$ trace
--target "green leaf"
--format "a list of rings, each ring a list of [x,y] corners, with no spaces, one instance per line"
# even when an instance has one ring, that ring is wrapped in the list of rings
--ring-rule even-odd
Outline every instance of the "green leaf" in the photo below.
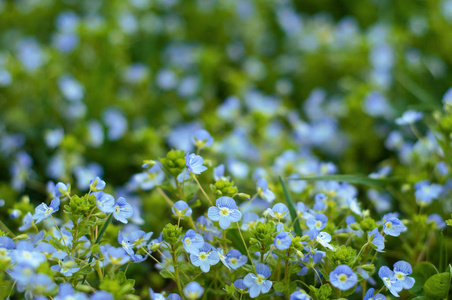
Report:
[[[286,289],[286,287],[283,282],[278,282],[274,283],[273,287],[276,292],[284,293]]]
[[[289,210],[292,221],[293,222],[294,222],[293,226],[296,234],[301,237],[303,235],[297,216],[298,215],[295,207],[289,192],[281,176],[279,177],[282,188],[283,189],[285,198],[288,205]]]
[[[400,180],[396,178],[371,178],[365,175],[341,174],[333,174],[335,175],[314,176],[310,176],[294,178],[290,178],[287,180],[294,180],[317,181],[339,181],[346,182],[354,184],[360,184],[370,186],[379,187],[383,187],[396,182]]]
[[[410,290],[411,293],[415,295],[420,295],[422,292],[423,286],[427,279],[434,275],[438,273],[434,265],[428,262],[421,262],[416,265],[416,266],[413,271],[412,277],[415,279],[415,283],[411,289]]]
[[[442,273],[431,276],[425,283],[423,287],[424,290],[427,295],[436,297],[445,298],[447,297],[449,291],[451,276],[452,275],[448,272],[444,272],[446,273]]]

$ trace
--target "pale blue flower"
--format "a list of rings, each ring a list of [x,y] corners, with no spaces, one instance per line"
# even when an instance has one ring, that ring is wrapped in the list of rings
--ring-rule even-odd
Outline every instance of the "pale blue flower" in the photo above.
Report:
[[[35,208],[35,214],[33,215],[33,219],[36,220],[36,224],[40,223],[40,222],[49,217],[54,213],[59,210],[60,203],[60,199],[58,198],[54,198],[51,202],[50,206],[47,206],[47,204],[43,203],[39,205],[39,206]]]
[[[187,217],[191,216],[192,212],[192,210],[185,201],[181,200],[180,200],[176,202],[172,208],[172,213],[178,217]]]
[[[282,203],[276,203],[270,210],[269,208],[265,211],[273,217],[279,220],[283,218],[287,215],[288,211],[288,209],[286,205]]]
[[[198,129],[200,130],[195,131],[192,138],[192,141],[196,147],[200,148],[209,147],[213,144],[214,140],[213,138],[208,131],[203,129]]]
[[[206,170],[207,170],[207,167],[203,166],[203,158],[199,155],[197,155],[193,153],[187,153],[186,156],[185,160],[186,166],[191,173],[199,175],[200,174]]]
[[[187,299],[192,300],[200,298],[203,294],[204,293],[204,289],[199,283],[195,282],[190,282],[185,286],[184,290],[184,294]]]
[[[422,119],[423,115],[423,113],[417,111],[411,110],[409,110],[405,112],[404,113],[401,117],[396,119],[395,121],[397,125],[407,125],[412,124],[421,119]]]
[[[403,288],[406,289],[411,289],[413,286],[415,282],[414,278],[409,276],[412,272],[412,268],[410,264],[407,262],[402,260],[397,262],[393,265],[394,269],[394,277],[400,282],[401,282]]]
[[[267,179],[261,178],[257,181],[257,189],[260,196],[266,200],[266,201],[271,202],[275,199],[275,195],[268,187]]]
[[[239,250],[231,249],[226,255],[226,262],[230,268],[234,269],[235,270],[239,268],[244,265],[247,261],[248,259],[246,255],[242,255]]]
[[[118,198],[113,207],[114,208],[113,215],[115,219],[121,222],[126,224],[128,223],[127,219],[133,216],[133,209],[131,205],[127,203],[125,198],[121,197],[119,198]]]
[[[272,281],[266,280],[271,274],[269,267],[261,263],[256,266],[256,274],[251,273],[247,274],[243,280],[244,285],[249,288],[249,294],[251,298],[255,298],[261,294],[268,293],[272,286]]]
[[[363,299],[364,300],[386,300],[386,297],[382,294],[378,293],[374,295],[375,290],[374,288],[370,288],[366,293]]]
[[[358,277],[357,276],[349,266],[345,265],[338,265],[329,275],[329,280],[333,286],[341,290],[347,290],[351,288],[356,284],[357,284]]]
[[[192,254],[196,254],[198,253],[200,248],[204,246],[204,241],[203,237],[199,234],[197,234],[193,229],[189,229],[182,240],[184,249],[189,253]]]
[[[379,270],[378,274],[379,276],[382,280],[385,285],[389,290],[395,297],[399,297],[398,291],[399,293],[403,288],[403,286],[401,282],[394,277],[394,272],[390,270],[387,266],[382,266]]]
[[[216,206],[213,206],[208,209],[208,216],[211,220],[215,221],[219,221],[219,224],[222,229],[226,229],[229,228],[231,222],[237,222],[241,219],[242,215],[237,206],[233,198],[225,196],[216,199]]]
[[[195,253],[191,253],[190,255],[190,259],[193,265],[199,267],[200,267],[203,272],[209,272],[211,264],[212,265],[213,265],[217,264],[220,260],[218,252],[209,244],[208,243],[204,243],[204,244],[200,249],[196,249]]]
[[[368,236],[369,240],[370,238],[373,234],[373,237],[371,241],[370,241],[373,246],[375,247],[376,251],[380,252],[384,252],[383,250],[385,247],[384,240],[384,236],[380,234],[378,228],[376,228],[369,232],[368,231]]]
[[[397,218],[395,217],[391,217],[387,219],[383,219],[384,222],[383,227],[383,232],[388,235],[395,236],[395,237],[399,236],[401,232],[403,232],[407,230],[406,226]]]

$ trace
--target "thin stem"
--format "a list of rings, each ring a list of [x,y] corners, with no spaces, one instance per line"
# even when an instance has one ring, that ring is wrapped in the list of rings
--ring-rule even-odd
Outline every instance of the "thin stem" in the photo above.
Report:
[[[192,178],[195,180],[198,186],[204,195],[208,200],[212,206],[214,206],[213,202],[211,200],[204,190],[194,174],[193,174]]]
[[[237,227],[243,243],[245,247],[247,254],[255,271],[256,271],[256,269],[254,265],[253,261],[251,257],[247,246],[242,234],[239,223],[237,221]]]
[[[143,247],[141,247],[142,250],[157,263],[169,273],[173,278],[174,280],[175,278],[171,271],[169,271],[169,269],[164,266],[160,261],[153,256]]]
[[[157,187],[157,190],[163,197],[172,208],[174,206],[174,202],[172,201],[171,200],[164,192],[160,187]]]
[[[66,243],[63,235],[55,220],[51,214],[51,217],[55,225],[55,226],[60,234],[62,240],[64,245],[65,245],[66,249],[67,247],[69,251],[69,248]],[[71,252],[70,250],[69,252]]]

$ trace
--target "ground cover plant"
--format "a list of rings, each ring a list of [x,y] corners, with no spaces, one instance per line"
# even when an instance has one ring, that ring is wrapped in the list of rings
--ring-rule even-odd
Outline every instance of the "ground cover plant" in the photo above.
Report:
[[[452,1],[340,1],[174,0],[82,1],[25,0],[0,2],[0,299],[358,299],[449,299],[452,295],[450,286],[452,275],[452,83]]]

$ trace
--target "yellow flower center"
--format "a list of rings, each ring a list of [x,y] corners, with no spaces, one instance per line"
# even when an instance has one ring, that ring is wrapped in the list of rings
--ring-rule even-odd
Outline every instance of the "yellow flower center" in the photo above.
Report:
[[[338,276],[338,280],[341,282],[346,282],[347,280],[347,275],[343,274],[342,274]]]
[[[201,252],[203,253],[200,253],[199,258],[201,260],[206,260],[207,258],[207,254],[205,252]]]

